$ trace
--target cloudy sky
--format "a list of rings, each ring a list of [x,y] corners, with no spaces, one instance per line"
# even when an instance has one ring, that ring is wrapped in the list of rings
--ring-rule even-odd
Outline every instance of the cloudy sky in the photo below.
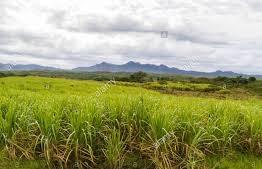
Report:
[[[227,70],[238,72],[256,74],[262,74],[262,0],[150,0],[44,0],[0,0],[0,63],[25,64],[38,64],[70,69],[79,66],[89,66],[103,61],[118,64],[126,63],[131,60],[143,63],[162,64],[183,69],[203,71]],[[161,31],[168,31],[168,38],[161,38]]]

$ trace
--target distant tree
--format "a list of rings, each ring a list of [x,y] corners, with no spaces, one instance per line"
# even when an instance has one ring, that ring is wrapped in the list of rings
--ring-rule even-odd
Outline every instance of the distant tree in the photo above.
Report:
[[[146,81],[147,74],[144,72],[141,71],[134,73],[130,76],[130,80],[134,82],[138,82],[141,83]]]
[[[254,77],[249,77],[248,81],[251,82],[255,82],[256,80],[256,78]]]
[[[243,84],[247,84],[249,82],[248,79],[244,78],[241,78],[239,82],[239,83]]]
[[[153,82],[154,80],[154,78],[153,77],[149,77],[147,80],[149,81],[147,82]]]
[[[190,82],[195,83],[210,83],[213,81],[211,79],[204,77],[200,77],[196,78],[190,79]],[[221,82],[221,80],[216,78],[215,80]]]
[[[214,79],[215,81],[224,82],[228,81],[230,79],[227,77],[219,76]]]
[[[3,77],[7,76],[3,73],[1,72],[0,72],[0,78]]]
[[[117,81],[121,81],[128,82],[129,80],[129,78],[127,77],[117,77],[116,75],[115,80]]]
[[[247,84],[248,83],[248,79],[241,77],[243,76],[238,76],[233,80],[238,84],[236,85],[243,84]]]

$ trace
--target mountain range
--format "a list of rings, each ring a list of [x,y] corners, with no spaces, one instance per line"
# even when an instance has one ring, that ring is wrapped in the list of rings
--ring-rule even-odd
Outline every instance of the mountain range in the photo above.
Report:
[[[179,69],[174,67],[169,67],[165,65],[142,64],[138,62],[136,62],[130,61],[130,62],[120,65],[112,64],[104,62],[88,67],[78,67],[70,70],[70,71],[79,72],[136,72],[141,71],[149,73],[164,74],[174,74],[181,75],[200,76],[207,77],[224,76],[230,77],[239,76],[248,76],[248,75],[237,73],[230,71],[220,71],[220,70],[213,72],[188,71]],[[19,65],[7,64],[1,64],[0,62],[0,71],[8,71],[12,70],[17,71],[25,71],[36,70],[40,71],[47,70],[55,71],[58,70],[63,71],[63,69],[61,69],[53,67],[44,66],[33,64],[24,65],[18,64]],[[259,78],[262,78],[262,75],[251,75]]]
[[[10,70],[19,71],[23,71],[38,70],[61,70],[61,69],[53,67],[45,66],[43,66],[35,64],[29,64],[25,65],[19,64],[16,65],[12,64],[4,64],[0,63],[0,71],[12,71]]]

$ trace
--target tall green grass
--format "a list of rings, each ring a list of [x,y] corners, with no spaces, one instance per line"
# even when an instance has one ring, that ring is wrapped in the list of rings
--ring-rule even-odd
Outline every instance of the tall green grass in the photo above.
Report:
[[[218,155],[224,156],[231,151],[258,156],[262,156],[262,101],[254,99],[245,101],[208,99],[188,97],[176,97],[157,93],[140,88],[111,85],[102,95],[96,98],[95,91],[105,84],[91,81],[80,81],[32,77],[22,78],[0,78],[0,148],[12,159],[20,158],[29,159],[45,159],[50,168],[130,168],[137,166],[141,168],[203,168],[204,162],[209,156]],[[135,159],[135,165],[130,159]],[[47,88],[46,83],[52,84]]]

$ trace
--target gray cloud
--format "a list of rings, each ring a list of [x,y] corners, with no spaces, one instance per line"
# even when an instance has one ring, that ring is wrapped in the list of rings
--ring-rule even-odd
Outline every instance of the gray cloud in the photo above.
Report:
[[[262,2],[258,0],[243,0],[243,2],[247,4],[250,8],[255,10],[259,12],[262,12]]]
[[[197,58],[192,67],[193,70],[210,71],[219,70],[229,70],[246,73],[262,73],[262,31],[262,3],[258,0],[246,0],[224,1],[218,0],[210,1],[202,0],[196,1],[192,0],[162,1],[157,0],[149,1],[135,1],[114,0],[110,1],[102,0],[95,1],[87,0],[83,1],[67,0],[62,1],[58,0],[53,1],[49,0],[39,2],[32,0],[26,0],[9,1],[5,0],[0,2],[0,62],[38,63],[67,68],[79,66],[86,66],[105,61],[115,63],[122,63],[132,60],[146,63],[163,64],[183,68],[190,58]],[[168,31],[168,38],[164,39],[160,37],[160,31]]]
[[[207,44],[222,45],[226,45],[230,43],[224,39],[218,38],[205,32],[201,32],[192,26],[192,24],[186,24],[182,26],[174,27],[170,26],[167,21],[163,22],[157,20],[157,21],[153,20],[150,22],[143,20],[143,18],[133,17],[133,18],[127,15],[118,15],[114,17],[110,17],[98,15],[74,16],[77,21],[75,25],[66,25],[66,12],[58,12],[60,13],[55,13],[51,20],[55,25],[61,28],[66,30],[86,33],[116,33],[118,34],[136,33],[152,35],[153,34],[159,36],[161,31],[168,31],[169,38],[173,38],[178,41],[189,41],[193,43]]]

